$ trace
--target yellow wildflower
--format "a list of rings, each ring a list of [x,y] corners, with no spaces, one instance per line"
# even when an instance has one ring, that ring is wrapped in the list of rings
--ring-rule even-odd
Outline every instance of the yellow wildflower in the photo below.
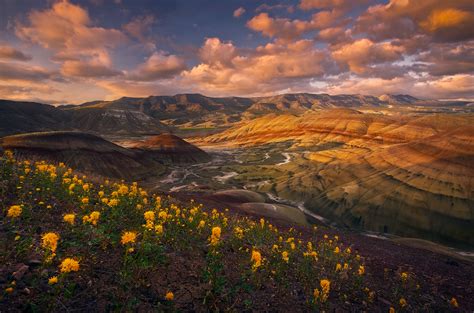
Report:
[[[165,298],[167,301],[171,301],[174,300],[174,296],[173,292],[169,291],[168,291],[165,296]]]
[[[390,307],[389,312],[390,313],[395,313],[395,309],[392,307]]]
[[[203,220],[201,220],[198,225],[198,228],[202,228],[205,227],[205,221]]]
[[[452,297],[450,301],[450,303],[453,307],[458,308],[459,306],[459,305],[456,298],[454,297]]]
[[[129,190],[128,186],[124,185],[121,185],[118,190],[118,193],[122,195],[123,195],[127,194]]]
[[[408,278],[408,273],[406,272],[402,272],[400,275],[403,282],[406,282]]]
[[[335,271],[338,272],[336,271],[341,271],[342,267],[340,263],[338,263],[337,262]]]
[[[316,288],[315,290],[314,288],[313,295],[315,299],[316,302],[319,298],[320,296],[320,290]]]
[[[63,273],[68,273],[72,271],[78,271],[79,269],[79,261],[76,260],[72,258],[67,258],[63,260],[60,265],[60,272]]]
[[[210,244],[214,246],[217,245],[220,239],[221,233],[221,228],[216,226],[212,228],[212,232],[210,238],[209,237]]]
[[[339,254],[340,252],[340,248],[336,246],[334,250],[334,252],[335,254]]]
[[[156,225],[155,228],[155,232],[158,234],[162,234],[163,232],[163,226],[161,225]]]
[[[407,302],[405,298],[404,300],[403,296],[401,299],[400,297],[399,303],[402,308],[405,308],[403,307],[407,306]]]
[[[289,261],[289,253],[287,251],[283,251],[282,254],[282,258],[284,262],[288,263]]]
[[[127,231],[128,232],[124,232],[121,238],[121,244],[124,245],[128,244],[129,243],[135,243],[136,239],[137,236],[135,232]]]
[[[51,285],[58,283],[58,277],[56,276],[54,276],[48,279],[48,284]]]
[[[85,198],[82,198],[81,202],[83,203],[81,204],[88,204],[89,203],[89,199],[87,197],[83,197]]]
[[[148,211],[144,213],[144,217],[146,221],[146,223],[145,227],[148,229],[152,229],[154,224],[155,216],[155,212],[153,211]]]
[[[83,187],[83,190],[87,192],[87,190],[88,192],[90,188],[89,184],[85,184],[81,187]]]
[[[20,216],[22,212],[22,209],[20,205],[13,205],[8,209],[7,216],[12,218],[16,218]]]
[[[49,250],[54,253],[57,249],[57,243],[59,239],[59,235],[55,233],[51,232],[47,233],[42,236],[42,247]]]
[[[108,203],[108,206],[113,207],[117,206],[119,204],[119,200],[115,198],[111,199],[110,199]]]
[[[11,293],[12,293],[14,289],[11,287],[9,287],[5,289],[5,292],[10,294]]]
[[[237,238],[242,239],[243,237],[243,232],[242,228],[238,227],[235,227],[234,230],[234,232]]]
[[[255,250],[252,250],[251,259],[252,263],[253,261],[252,268],[254,271],[259,267],[261,266],[262,262],[262,258],[260,252]]]
[[[364,275],[365,271],[365,267],[361,265],[360,267],[359,265],[358,273],[360,276]]]
[[[95,226],[98,222],[100,217],[100,212],[96,211],[94,211],[89,214],[91,215],[85,215],[83,218],[83,223],[89,223]]]
[[[322,289],[323,293],[328,294],[330,290],[330,281],[326,279],[324,279],[320,281],[320,285]]]
[[[63,216],[63,220],[71,225],[74,225],[75,223],[75,214],[66,214]]]

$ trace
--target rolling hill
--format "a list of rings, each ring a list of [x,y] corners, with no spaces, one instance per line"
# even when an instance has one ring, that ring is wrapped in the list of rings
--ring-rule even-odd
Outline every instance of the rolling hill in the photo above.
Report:
[[[268,115],[205,138],[196,138],[193,142],[203,145],[233,147],[264,147],[270,144],[286,144],[288,148],[283,149],[289,159],[276,167],[263,166],[256,170],[263,177],[271,176],[271,184],[259,186],[256,191],[273,192],[284,198],[305,202],[306,207],[329,219],[352,228],[392,233],[404,236],[420,237],[436,241],[474,244],[474,196],[472,192],[474,184],[474,139],[473,115],[436,114],[419,116],[387,116],[376,114],[364,114],[352,109],[333,109],[299,115]]]
[[[194,163],[207,162],[211,160],[211,157],[204,151],[180,138],[179,137],[169,133],[166,133],[155,136],[149,137],[145,141],[136,143],[131,147],[146,154],[161,162],[172,163]]]

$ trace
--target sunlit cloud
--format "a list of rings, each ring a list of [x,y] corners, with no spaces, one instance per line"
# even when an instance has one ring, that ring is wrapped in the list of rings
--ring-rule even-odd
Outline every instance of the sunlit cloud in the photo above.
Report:
[[[233,13],[233,16],[236,18],[238,18],[242,16],[246,11],[245,8],[241,7],[237,8]]]
[[[0,45],[0,59],[4,59],[22,61],[28,61],[32,59],[32,57],[10,46],[6,45]]]
[[[246,3],[242,6],[224,3],[227,16],[215,20],[212,12],[190,2],[188,15],[159,3],[151,5],[148,11],[138,10],[139,6],[122,3],[61,0],[15,13],[13,27],[3,29],[0,45],[0,91],[2,97],[20,99],[45,99],[78,103],[82,101],[127,96],[144,96],[185,92],[198,92],[211,95],[266,95],[281,92],[298,92],[363,93],[377,95],[384,93],[411,93],[418,97],[474,98],[474,91],[471,83],[474,70],[474,9],[469,0],[449,1],[434,1],[394,0],[386,2],[367,0],[305,0],[276,3]],[[112,7],[120,7],[120,11],[111,11]]]

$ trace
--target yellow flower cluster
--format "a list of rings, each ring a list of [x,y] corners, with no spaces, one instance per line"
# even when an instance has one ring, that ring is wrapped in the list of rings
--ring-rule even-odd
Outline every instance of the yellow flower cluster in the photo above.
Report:
[[[144,214],[144,216],[146,223],[145,227],[150,230],[153,229],[154,225],[155,217],[155,212],[153,211],[146,211]]]
[[[131,243],[133,243],[132,244],[136,242],[136,238],[137,236],[136,232],[126,231],[128,232],[124,232],[121,238],[121,244],[124,245]]]
[[[43,248],[48,250],[52,252],[53,254],[57,249],[57,244],[59,239],[59,235],[55,233],[51,232],[42,235],[42,244],[41,244]]]
[[[256,250],[252,250],[251,258],[252,266],[252,270],[254,271],[258,269],[262,264],[262,257],[260,252]]]
[[[210,245],[214,246],[218,244],[221,236],[221,228],[216,226],[217,227],[213,227],[212,230],[211,235],[209,239]]]
[[[50,285],[54,285],[54,284],[58,283],[58,278],[57,276],[52,276],[54,277],[50,277],[48,280],[48,284]]]
[[[79,265],[79,261],[76,260],[72,258],[65,258],[61,263],[59,267],[61,273],[65,273],[74,272],[78,271],[80,266]]]
[[[235,227],[234,229],[234,233],[237,238],[242,239],[244,235],[243,230],[243,229],[239,227]]]
[[[96,211],[94,211],[87,215],[83,216],[82,220],[84,224],[89,223],[95,226],[98,222],[100,217],[100,212]]]
[[[171,301],[174,300],[174,296],[173,292],[169,291],[168,291],[165,296],[165,298],[167,301]]]
[[[320,285],[321,289],[315,288],[313,294],[315,302],[319,302],[323,303],[326,302],[329,296],[330,288],[330,281],[326,279],[322,279],[324,280],[320,280]]]
[[[73,213],[69,214],[65,214],[63,217],[63,221],[71,225],[74,225],[75,223],[75,214],[71,214]]]
[[[7,216],[11,218],[16,218],[20,216],[22,212],[22,207],[19,205],[13,205],[8,209]]]

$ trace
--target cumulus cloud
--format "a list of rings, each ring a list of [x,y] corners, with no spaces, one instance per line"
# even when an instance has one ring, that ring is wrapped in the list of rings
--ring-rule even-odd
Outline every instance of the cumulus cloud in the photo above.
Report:
[[[245,8],[241,7],[237,8],[233,13],[233,16],[236,18],[238,18],[243,15],[246,11]]]
[[[177,75],[186,69],[186,65],[183,59],[175,55],[168,55],[161,51],[154,53],[148,58],[146,62],[138,66],[138,68],[130,73],[127,78],[132,80],[145,81],[151,81],[173,77]]]
[[[201,53],[205,56],[200,63],[188,71],[184,72],[183,77],[185,82],[202,90],[211,90],[226,94],[251,94],[262,93],[285,89],[284,86],[291,87],[305,79],[321,75],[325,72],[326,60],[324,53],[314,47],[314,43],[310,40],[301,40],[290,44],[272,43],[259,47],[252,53],[242,54],[229,42],[223,42],[216,38],[208,38],[201,49]],[[222,59],[218,51],[226,51],[226,57]]]
[[[61,80],[57,72],[46,69],[42,67],[12,62],[0,62],[0,81],[26,81],[37,82],[45,80]]]
[[[409,94],[422,99],[453,99],[472,98],[474,79],[473,75],[460,74],[441,78],[428,77],[421,80],[409,75],[400,76],[388,79],[374,77],[368,78],[360,78],[356,76],[347,77],[343,80],[337,79],[333,81],[327,81],[328,85],[324,86],[324,90],[331,94],[358,94],[362,93],[375,95],[388,94]]]
[[[201,60],[205,63],[213,65],[217,64],[224,65],[230,65],[232,60],[236,55],[237,51],[235,46],[230,42],[223,42],[218,38],[207,38],[202,46],[199,50],[199,56]]]
[[[295,19],[297,20],[292,20],[285,18],[274,18],[270,17],[268,13],[260,13],[247,22],[247,26],[251,29],[255,31],[261,32],[264,36],[271,37],[278,37],[283,39],[292,40],[298,38],[305,32],[311,29],[310,23],[306,21]]]
[[[67,75],[80,77],[109,76],[119,73],[111,68],[109,50],[128,41],[127,37],[121,30],[93,26],[87,11],[78,5],[72,4],[67,1],[61,1],[54,4],[50,9],[42,10],[34,10],[28,14],[28,23],[16,25],[16,33],[19,38],[35,43],[55,53],[53,59],[60,62],[65,61],[62,67],[62,72]]]
[[[4,45],[0,45],[0,59],[7,59],[21,61],[28,61],[32,59],[32,57],[10,46]]]
[[[296,19],[292,20],[287,18],[273,18],[267,13],[261,13],[255,16],[250,20],[248,21],[247,26],[254,31],[261,32],[265,37],[277,38],[286,41],[298,40],[305,33],[330,27],[336,24],[345,24],[348,20],[343,20],[344,13],[340,10],[335,9],[333,10],[324,10],[313,14],[310,20],[302,20]]]
[[[367,33],[371,39],[378,40],[397,38],[407,38],[417,33],[422,33],[430,36],[439,41],[460,41],[474,38],[474,7],[471,0],[444,1],[430,0],[419,1],[415,0],[392,0],[386,5],[381,4],[370,7],[365,13],[358,17],[355,27],[356,31]]]
[[[351,31],[350,29],[346,29],[343,27],[331,27],[323,29],[318,33],[317,38],[323,41],[325,41],[333,45],[335,44],[348,42],[351,38]]]
[[[16,28],[16,33],[20,38],[37,43],[46,48],[60,50],[64,49],[73,50],[73,49],[82,50],[101,49],[105,46],[114,46],[126,40],[126,37],[118,30],[91,26],[91,21],[88,12],[79,6],[70,3],[66,1],[54,3],[51,9],[40,11],[35,10],[29,13],[28,18],[28,25],[18,24]]]
[[[427,72],[434,76],[440,76],[473,73],[474,71],[474,42],[466,42],[468,43],[456,44],[451,43],[445,44],[434,44],[429,51],[424,52],[419,55],[416,60],[422,63],[417,65],[419,71]]]
[[[389,42],[379,43],[375,43],[368,39],[364,38],[345,45],[332,52],[332,57],[341,64],[346,65],[352,71],[359,74],[366,72],[367,68],[372,65],[387,62],[392,62],[400,60],[404,51],[403,47],[393,45]]]

